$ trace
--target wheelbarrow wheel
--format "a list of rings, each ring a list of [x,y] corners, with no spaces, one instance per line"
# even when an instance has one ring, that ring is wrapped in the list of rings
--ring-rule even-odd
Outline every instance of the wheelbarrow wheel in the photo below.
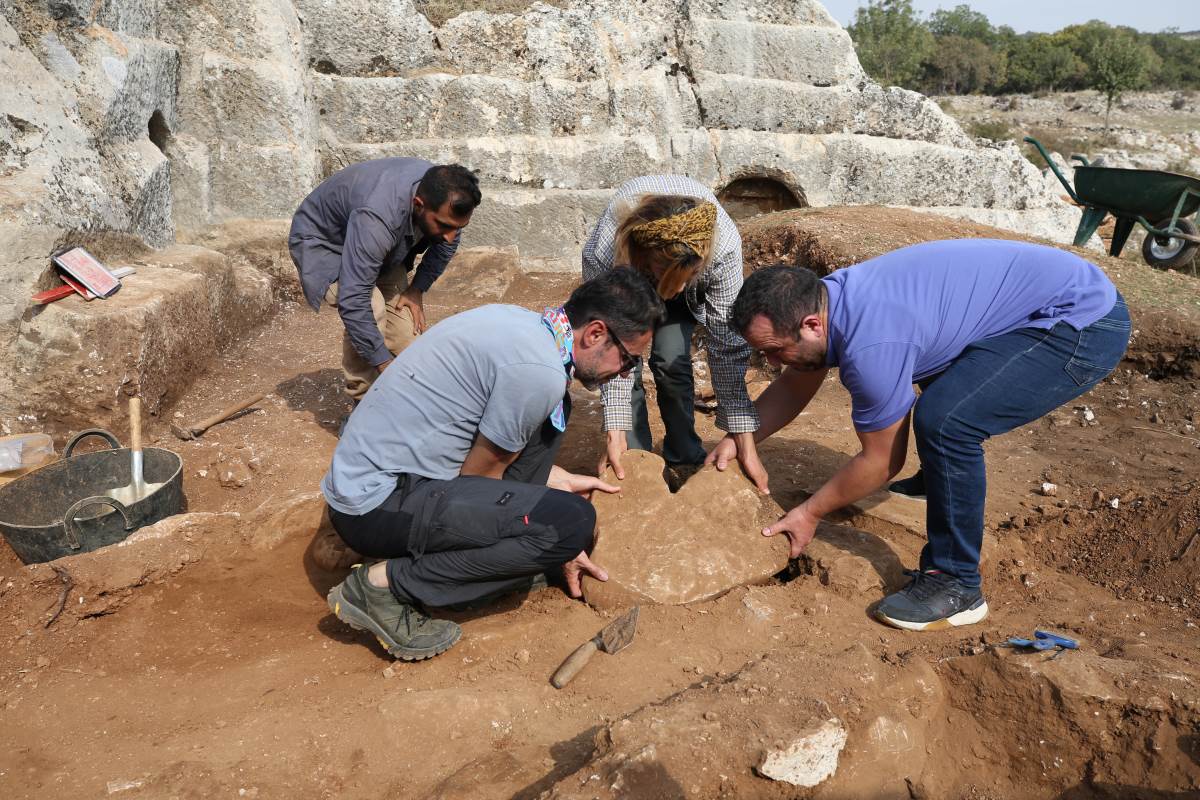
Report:
[[[1191,261],[1200,245],[1186,239],[1175,237],[1162,237],[1148,233],[1144,240],[1142,249],[1144,261],[1153,268],[1166,269],[1180,267]],[[1180,232],[1195,236],[1199,233],[1196,224],[1188,219],[1179,219],[1175,226]],[[1171,220],[1164,220],[1155,226],[1160,229],[1166,229],[1170,224]]]

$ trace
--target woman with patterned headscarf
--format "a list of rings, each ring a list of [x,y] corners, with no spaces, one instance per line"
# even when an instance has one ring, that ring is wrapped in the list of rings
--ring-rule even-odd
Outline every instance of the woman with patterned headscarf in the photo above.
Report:
[[[654,334],[649,361],[665,431],[663,455],[668,465],[685,474],[707,460],[694,424],[694,381],[691,354],[692,333],[697,322],[707,327],[706,346],[711,377],[718,404],[716,423],[737,443],[737,459],[761,491],[767,492],[767,474],[757,456],[753,435],[760,421],[747,393],[744,378],[750,351],[744,340],[728,326],[729,312],[743,282],[741,240],[737,228],[708,188],[685,176],[659,175],[635,178],[621,185],[583,247],[582,274],[585,281],[615,266],[637,269],[651,278],[667,306],[667,318]],[[625,476],[619,459],[626,449],[653,449],[640,361],[630,374],[614,379],[602,387],[606,449],[599,466],[601,475],[610,464],[619,479]]]

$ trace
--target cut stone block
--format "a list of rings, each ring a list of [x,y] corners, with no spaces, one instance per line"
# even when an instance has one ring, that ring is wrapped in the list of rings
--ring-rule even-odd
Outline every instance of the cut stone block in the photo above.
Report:
[[[636,603],[677,605],[714,598],[735,587],[764,582],[787,565],[788,545],[785,536],[763,538],[760,528],[777,520],[782,511],[770,498],[761,496],[739,469],[732,467],[724,472],[708,467],[695,474],[677,493],[671,494],[663,478],[664,460],[646,451],[628,451],[621,460],[626,474],[620,494],[593,496],[598,516],[598,540],[591,559],[608,571],[608,582],[585,580],[584,593],[587,602],[597,608],[613,609]],[[616,482],[610,471],[608,480]]]

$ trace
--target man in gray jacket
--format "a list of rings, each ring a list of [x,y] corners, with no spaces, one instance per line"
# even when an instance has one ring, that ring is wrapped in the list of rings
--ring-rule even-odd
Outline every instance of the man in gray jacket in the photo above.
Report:
[[[343,169],[325,180],[304,200],[293,217],[288,246],[298,271],[306,300],[317,311],[323,302],[336,307],[345,327],[343,362],[347,394],[357,403],[375,379],[425,326],[422,296],[442,272],[457,249],[459,234],[482,199],[476,176],[460,165],[435,165],[417,158],[389,158],[363,162]],[[419,254],[424,254],[410,282],[409,275]]]

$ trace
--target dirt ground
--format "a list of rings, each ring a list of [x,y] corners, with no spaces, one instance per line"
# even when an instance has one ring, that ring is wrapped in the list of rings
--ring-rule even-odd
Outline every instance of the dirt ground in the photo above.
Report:
[[[1195,615],[1200,593],[1198,386],[1194,374],[1200,287],[1192,278],[1101,260],[1130,300],[1138,333],[1129,360],[1090,394],[1046,418],[990,442],[985,587],[992,613],[983,624],[916,635],[879,626],[866,613],[914,564],[923,539],[923,504],[879,494],[827,522],[806,554],[767,585],[738,588],[715,600],[681,607],[643,606],[634,646],[615,656],[598,655],[571,687],[556,692],[547,679],[563,658],[605,624],[605,617],[553,588],[508,598],[478,612],[449,614],[465,627],[462,642],[443,656],[418,664],[393,663],[373,642],[330,617],[323,594],[343,576],[319,569],[308,551],[322,515],[316,491],[349,404],[340,393],[340,325],[335,315],[291,305],[246,340],[219,354],[181,403],[151,421],[150,437],[183,456],[189,513],[140,532],[127,545],[23,569],[8,552],[0,560],[0,796],[17,798],[386,797],[409,798],[1200,798],[1200,659]],[[828,209],[761,218],[744,227],[751,264],[792,259],[825,270],[923,239],[999,232],[918,214],[874,209]],[[762,447],[775,499],[786,508],[799,502],[856,451],[847,394],[832,377],[809,410]],[[835,775],[813,789],[773,781],[757,774],[762,758],[833,719],[847,734]],[[509,276],[482,296],[464,291],[465,275],[429,295],[428,310],[434,320],[484,301],[502,300],[537,308],[566,297],[572,275]],[[579,471],[594,469],[600,445],[599,397],[580,390],[561,464]],[[269,393],[265,403],[190,443],[173,439],[168,423],[197,418],[256,391]],[[1081,640],[1081,650],[1054,658],[999,646],[1036,628],[1058,629]],[[699,414],[698,430],[709,445],[720,436],[709,415]],[[729,531],[753,544],[756,530]],[[752,393],[766,385],[753,373]]]

